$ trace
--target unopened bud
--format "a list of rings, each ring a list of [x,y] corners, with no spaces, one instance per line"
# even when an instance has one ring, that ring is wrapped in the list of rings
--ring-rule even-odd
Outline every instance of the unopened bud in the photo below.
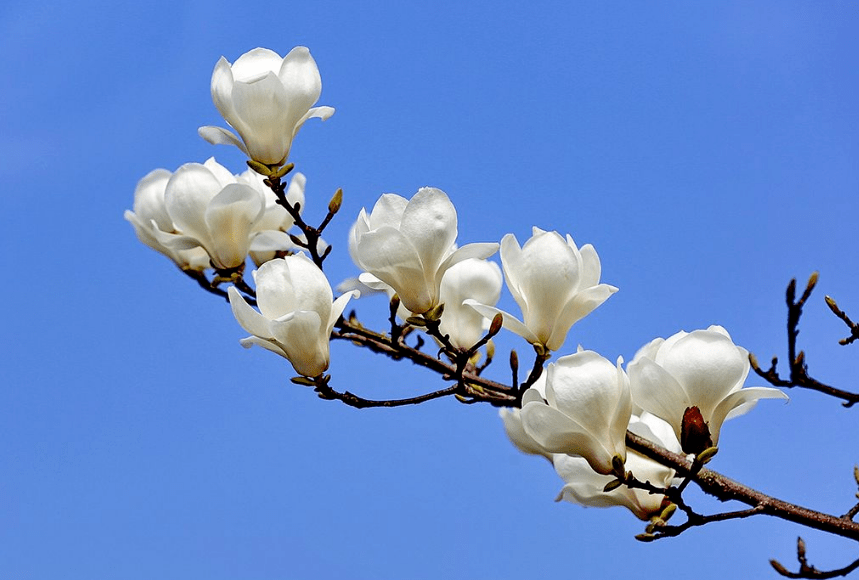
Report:
[[[659,516],[663,523],[668,521],[673,515],[677,509],[677,505],[673,503],[670,503],[663,509]]]
[[[853,471],[855,482],[856,480],[857,485],[859,485],[859,466],[854,466],[854,471]]]
[[[268,177],[272,176],[272,172],[271,168],[264,164],[255,160],[251,159],[247,161],[247,165],[258,174],[263,175]]]
[[[611,461],[612,465],[613,473],[621,479],[625,478],[626,475],[624,463],[624,460],[618,455],[613,456]]]
[[[718,452],[718,447],[713,446],[706,449],[700,453],[696,457],[696,461],[702,465],[707,464]]]
[[[758,369],[760,368],[758,361],[754,354],[750,352],[749,355],[749,359],[750,363],[753,368]]]
[[[501,313],[497,313],[493,318],[488,332],[489,337],[494,336],[501,330],[503,323],[503,316]]]
[[[294,163],[288,163],[277,169],[271,172],[271,176],[274,178],[282,178],[294,168]]]
[[[684,453],[691,453],[696,455],[713,446],[710,432],[707,424],[704,420],[699,408],[697,406],[687,407],[684,413],[681,424],[681,447]]]
[[[608,493],[620,487],[624,483],[620,479],[616,479],[607,483],[603,488],[603,492]]]
[[[312,380],[303,376],[297,376],[290,379],[292,383],[304,386],[314,386],[317,384]]]
[[[779,574],[790,577],[789,576],[791,573],[780,563],[776,560],[772,559],[769,561],[771,565]]]
[[[328,205],[328,212],[331,214],[336,214],[340,210],[342,203],[343,198],[343,194],[342,189],[338,189],[333,196],[330,201]]]
[[[806,555],[806,545],[802,537],[797,537],[797,554],[800,559],[804,558]]]
[[[490,340],[490,341],[487,342],[486,349],[487,359],[491,359],[494,358],[495,352],[495,347],[494,342]]]
[[[444,309],[444,304],[442,303],[432,308],[423,315],[426,320],[435,322],[440,320],[442,316]]]

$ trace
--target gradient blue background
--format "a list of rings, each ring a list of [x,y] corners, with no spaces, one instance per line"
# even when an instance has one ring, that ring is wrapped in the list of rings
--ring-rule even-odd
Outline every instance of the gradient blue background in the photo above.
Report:
[[[855,545],[767,518],[713,525],[646,546],[632,539],[644,526],[623,509],[598,510],[551,502],[562,483],[544,461],[519,454],[506,440],[494,409],[442,400],[411,408],[360,411],[317,399],[310,390],[289,384],[290,365],[266,351],[241,349],[242,332],[222,300],[204,293],[163,258],[139,243],[121,213],[131,206],[135,182],[152,169],[215,157],[237,173],[245,167],[237,150],[209,145],[195,135],[198,125],[223,124],[208,96],[215,61],[263,45],[284,54],[295,45],[309,45],[323,75],[322,104],[338,108],[331,120],[309,122],[296,141],[291,160],[308,176],[308,214],[317,222],[336,187],[345,189],[344,209],[325,236],[336,246],[327,270],[334,283],[356,273],[345,251],[345,234],[358,211],[386,191],[409,196],[426,184],[446,190],[459,210],[459,242],[496,241],[510,231],[524,242],[534,224],[594,244],[603,260],[603,279],[621,290],[570,333],[565,353],[579,345],[628,359],[649,339],[719,323],[763,361],[784,352],[784,288],[789,279],[821,271],[820,288],[808,306],[800,338],[815,377],[856,390],[856,350],[835,344],[847,332],[822,303],[827,292],[859,319],[856,223],[859,206],[859,9],[853,2],[726,1],[722,2],[316,2],[251,5],[236,2],[10,3],[0,9],[0,178],[0,246],[5,250],[0,395],[0,577],[19,579],[391,579],[486,578],[775,577],[766,560],[775,556],[792,567],[796,535],[807,538],[811,562],[823,568],[842,566],[859,555]],[[819,394],[791,391],[791,403],[764,401],[749,415],[726,425],[714,469],[782,498],[840,515],[855,502],[858,414]],[[433,374],[337,343],[332,365],[335,386],[369,396],[407,396],[442,386]],[[500,361],[488,376],[506,381],[505,352],[529,348],[513,336],[498,341]],[[363,319],[380,321],[385,302],[370,298],[353,304]],[[693,494],[705,513],[721,507]]]

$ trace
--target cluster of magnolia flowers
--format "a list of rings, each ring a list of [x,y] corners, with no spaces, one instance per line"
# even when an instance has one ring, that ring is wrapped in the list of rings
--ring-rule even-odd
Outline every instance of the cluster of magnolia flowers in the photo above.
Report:
[[[304,205],[305,176],[293,172],[283,200],[274,197],[269,176],[281,177],[296,133],[309,118],[330,118],[332,107],[314,107],[322,91],[318,68],[306,47],[296,47],[285,58],[267,49],[253,49],[231,64],[222,57],[212,75],[211,92],[216,107],[238,135],[221,127],[202,127],[198,133],[213,144],[233,144],[249,156],[251,169],[236,176],[213,159],[181,166],[174,173],[160,168],[141,179],[135,192],[133,211],[125,212],[140,240],[190,273],[215,272],[214,282],[233,282],[227,293],[236,320],[251,335],[241,341],[244,346],[258,345],[287,359],[300,376],[320,378],[330,365],[330,335],[350,299],[369,292],[384,292],[400,301],[398,315],[404,320],[425,316],[439,321],[438,329],[456,349],[468,350],[479,342],[494,318],[547,357],[562,347],[571,327],[610,297],[618,288],[600,282],[601,264],[593,245],[578,246],[571,237],[537,228],[523,245],[510,233],[498,243],[457,244],[457,213],[446,193],[426,186],[409,199],[393,194],[382,195],[369,213],[362,208],[348,235],[349,253],[362,274],[340,285],[338,298],[317,261],[304,254],[301,234],[289,234],[297,218],[282,205],[288,202],[298,213]],[[548,458],[566,483],[559,498],[590,506],[624,505],[644,520],[663,510],[664,496],[625,486],[606,491],[606,485],[626,470],[656,485],[670,486],[674,471],[625,448],[627,429],[672,451],[696,454],[717,445],[723,420],[745,413],[761,398],[787,398],[772,388],[742,388],[749,370],[748,352],[734,344],[725,329],[715,326],[653,341],[640,350],[626,368],[586,349],[557,359],[523,395],[521,408],[501,411],[507,434],[520,450]],[[251,301],[236,287],[249,257],[254,264],[255,298]],[[496,308],[504,282],[522,313],[518,316]],[[487,259],[499,252],[501,267]]]

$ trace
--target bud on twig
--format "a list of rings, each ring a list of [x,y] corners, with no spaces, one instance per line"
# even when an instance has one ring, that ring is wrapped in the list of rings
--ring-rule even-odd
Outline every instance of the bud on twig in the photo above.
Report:
[[[336,214],[340,209],[342,204],[343,194],[342,189],[338,189],[334,195],[331,199],[328,205],[328,212],[331,214]]]
[[[696,461],[702,465],[707,464],[718,452],[718,447],[713,446],[708,448],[701,452],[696,456]]]
[[[659,517],[663,522],[667,522],[673,515],[676,511],[677,505],[673,503],[669,503],[662,511]]]
[[[304,386],[316,386],[316,384],[313,380],[303,376],[297,376],[290,379],[292,383]]]
[[[252,159],[247,160],[247,165],[258,174],[268,177],[272,177],[272,171],[270,167],[262,163]]]
[[[713,446],[710,432],[708,426],[704,420],[699,408],[697,406],[687,407],[684,413],[681,424],[681,448],[686,453],[698,454]]]
[[[493,317],[487,336],[492,337],[498,334],[502,327],[503,323],[503,316],[500,312]]]
[[[288,163],[277,169],[271,172],[270,174],[272,178],[282,178],[294,168],[294,163]]]
[[[607,493],[612,491],[618,488],[623,485],[623,481],[619,479],[615,479],[607,483],[604,487],[603,492]]]

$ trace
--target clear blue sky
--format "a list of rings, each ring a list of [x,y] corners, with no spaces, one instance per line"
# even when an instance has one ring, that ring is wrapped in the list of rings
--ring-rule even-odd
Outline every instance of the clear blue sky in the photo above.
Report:
[[[724,523],[644,546],[633,539],[644,527],[626,511],[586,509],[551,502],[562,483],[544,461],[521,455],[506,441],[495,410],[445,400],[398,410],[357,410],[316,399],[308,389],[291,385],[289,364],[268,352],[240,348],[243,333],[224,302],[200,291],[165,259],[140,244],[123,218],[137,180],[152,169],[215,157],[236,172],[244,169],[239,152],[202,142],[196,127],[222,123],[209,97],[210,72],[221,54],[230,59],[261,45],[285,53],[296,44],[309,46],[322,72],[322,104],[338,108],[330,121],[310,121],[296,141],[291,158],[308,177],[308,212],[318,220],[336,187],[345,189],[344,209],[326,236],[336,246],[328,270],[334,282],[356,274],[345,250],[346,231],[357,212],[386,191],[409,196],[426,184],[446,190],[459,210],[460,243],[494,241],[511,231],[524,241],[534,224],[594,244],[602,259],[603,279],[621,290],[571,332],[565,352],[579,345],[628,360],[649,339],[719,323],[763,360],[784,352],[784,286],[819,269],[821,284],[802,325],[801,342],[817,377],[856,390],[856,351],[835,344],[846,331],[822,304],[828,292],[859,319],[856,222],[859,202],[859,10],[854,3],[764,2],[285,2],[263,5],[222,2],[73,3],[49,1],[0,8],[0,178],[0,247],[6,248],[0,401],[0,577],[20,579],[473,579],[486,578],[773,577],[768,558],[792,563],[796,534],[806,537],[813,564],[837,568],[858,556],[855,546],[771,519]],[[764,400],[751,414],[725,425],[714,469],[780,497],[839,514],[851,506],[859,413],[816,394],[793,392],[790,404]],[[338,343],[331,369],[337,387],[369,396],[405,396],[439,387],[435,376]],[[385,304],[372,298],[355,304],[361,317],[378,321]],[[508,349],[529,350],[513,336],[499,343],[502,362]],[[499,363],[489,376],[506,381],[509,372]],[[702,512],[719,507],[702,499]]]

